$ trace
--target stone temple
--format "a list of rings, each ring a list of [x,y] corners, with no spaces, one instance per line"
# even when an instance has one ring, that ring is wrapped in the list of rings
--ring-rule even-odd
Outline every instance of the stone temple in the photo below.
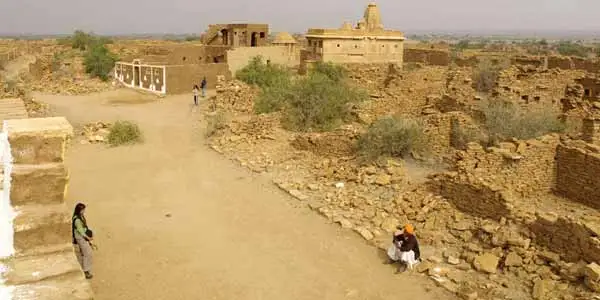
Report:
[[[363,18],[354,27],[349,23],[344,23],[340,29],[329,29],[313,28],[309,29],[306,35],[308,46],[306,57],[312,60],[318,60],[337,63],[391,63],[402,64],[403,60],[403,44],[405,39],[402,31],[384,29],[381,19],[380,11],[376,4],[372,3],[366,7]]]

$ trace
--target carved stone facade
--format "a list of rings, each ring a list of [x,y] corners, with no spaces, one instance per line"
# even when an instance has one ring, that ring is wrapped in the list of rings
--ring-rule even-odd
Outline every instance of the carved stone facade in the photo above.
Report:
[[[364,18],[358,22],[354,29],[350,23],[345,23],[340,29],[319,29],[315,28],[309,29],[306,35],[308,43],[307,54],[303,55],[309,60],[318,60],[337,63],[395,63],[401,65],[403,62],[404,36],[401,31],[391,30],[384,29],[381,19],[379,10],[376,4],[372,3],[365,9]]]

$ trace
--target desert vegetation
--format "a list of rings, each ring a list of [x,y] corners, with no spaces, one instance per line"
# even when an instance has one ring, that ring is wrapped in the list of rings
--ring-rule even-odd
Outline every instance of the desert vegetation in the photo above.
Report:
[[[107,140],[110,145],[114,147],[115,146],[130,145],[143,142],[143,135],[141,130],[137,124],[133,122],[129,121],[117,121],[110,127],[108,137],[107,135]]]
[[[294,76],[283,67],[276,64],[266,64],[261,57],[256,57],[245,67],[236,74],[237,78],[249,84],[258,86],[261,90],[255,105],[255,113],[269,113],[279,111],[283,112],[282,124],[289,130],[306,132],[315,131],[326,131],[334,129],[345,121],[349,115],[349,104],[363,101],[368,98],[366,92],[348,82],[345,71],[341,66],[325,63],[317,63],[307,76]]]

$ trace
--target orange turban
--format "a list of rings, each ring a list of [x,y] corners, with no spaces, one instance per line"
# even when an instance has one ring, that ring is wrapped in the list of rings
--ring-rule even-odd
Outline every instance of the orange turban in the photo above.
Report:
[[[404,227],[404,232],[409,234],[413,234],[414,232],[414,227],[410,224],[406,224]]]

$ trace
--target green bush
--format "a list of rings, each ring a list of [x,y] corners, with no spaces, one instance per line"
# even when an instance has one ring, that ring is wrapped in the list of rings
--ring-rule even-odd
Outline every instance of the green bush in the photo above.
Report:
[[[554,112],[551,108],[545,107],[534,108],[526,110],[513,103],[497,100],[488,102],[483,105],[483,110],[485,118],[485,127],[488,132],[490,138],[490,142],[493,143],[511,138],[524,139],[530,139],[554,132],[558,133],[562,132],[566,129],[566,125],[560,121],[558,113]]]
[[[343,82],[337,82],[332,80],[326,75],[319,73],[313,73],[307,77],[300,79],[294,82],[288,92],[280,94],[283,98],[284,104],[282,121],[285,128],[290,130],[306,132],[309,131],[325,131],[333,129],[339,125],[348,118],[350,112],[349,108],[349,104],[363,101],[368,99],[368,94],[363,90],[351,86]]]
[[[291,79],[291,73],[284,67],[277,64],[264,63],[262,56],[255,56],[247,66],[237,71],[236,78],[248,84],[255,85],[264,88],[284,88],[290,85]]]
[[[417,120],[398,117],[385,117],[372,124],[367,131],[359,139],[357,143],[357,147],[360,154],[364,157],[371,160],[384,156],[391,157],[403,157],[413,151],[418,151],[422,150],[424,145],[423,131],[423,127]]]
[[[113,125],[111,127],[107,139],[108,139],[108,143],[112,146],[128,145],[143,142],[143,135],[138,125],[132,122],[128,121],[118,121]]]
[[[103,45],[97,45],[90,49],[89,49],[84,58],[85,71],[93,77],[97,77],[105,81],[108,80],[108,76],[113,69],[118,58],[112,53]]]
[[[72,48],[74,49],[78,49],[83,51],[87,49],[89,45],[92,38],[91,35],[84,32],[80,30],[76,30],[73,35],[70,39],[72,44]]]
[[[570,41],[565,41],[558,43],[558,44],[556,49],[559,54],[563,55],[568,56],[587,57],[591,50],[591,49],[583,45],[578,43],[574,43]]]
[[[334,64],[330,62],[323,63],[325,62],[320,62],[315,63],[314,67],[312,68],[311,72],[321,74],[326,76],[333,81],[340,82],[347,78],[346,70],[343,66]]]

